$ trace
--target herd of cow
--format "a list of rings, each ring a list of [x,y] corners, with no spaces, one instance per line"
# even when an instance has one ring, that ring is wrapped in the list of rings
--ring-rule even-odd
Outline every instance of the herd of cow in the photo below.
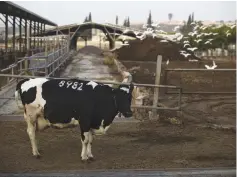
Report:
[[[137,88],[132,83],[128,84],[122,84],[115,88],[108,85],[99,83],[92,81],[87,81],[76,79],[59,79],[36,78],[32,79],[24,79],[18,82],[15,93],[15,97],[18,107],[24,109],[24,118],[27,124],[27,131],[31,144],[32,152],[35,157],[40,157],[36,141],[36,131],[43,130],[48,127],[60,128],[73,127],[77,126],[80,127],[82,147],[81,156],[82,161],[93,160],[92,147],[93,135],[101,135],[106,133],[117,114],[123,114],[123,116],[128,118],[132,116],[131,105],[133,90]]]

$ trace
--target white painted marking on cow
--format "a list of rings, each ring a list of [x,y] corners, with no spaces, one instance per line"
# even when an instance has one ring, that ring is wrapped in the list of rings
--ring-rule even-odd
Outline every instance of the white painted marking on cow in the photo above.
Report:
[[[68,81],[67,84],[67,88],[69,88],[70,84],[71,86],[73,82],[72,81]]]
[[[72,89],[76,89],[78,85],[78,82],[74,82],[72,86]]]
[[[27,91],[31,88],[36,86],[40,86],[44,83],[48,81],[48,79],[44,78],[34,78],[36,79],[31,79],[25,82],[21,85],[21,88],[22,92],[26,92]]]
[[[65,81],[64,80],[60,81],[59,86],[59,87],[63,87],[65,83]]]
[[[120,90],[122,90],[128,93],[129,93],[129,89],[125,87],[121,87]]]
[[[91,81],[87,83],[87,85],[91,85],[93,88],[93,89],[99,84],[95,83],[97,82]]]
[[[83,83],[80,83],[78,89],[76,90],[82,90]]]
[[[82,160],[87,160],[88,159],[87,152],[87,147],[89,140],[89,132],[84,132],[83,134],[85,138],[84,141],[81,139],[82,145],[82,149],[81,156]]]

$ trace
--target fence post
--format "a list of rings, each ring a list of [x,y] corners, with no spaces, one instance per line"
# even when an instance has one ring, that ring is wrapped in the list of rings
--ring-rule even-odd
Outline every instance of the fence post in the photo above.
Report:
[[[162,62],[162,56],[160,55],[157,56],[157,61],[156,72],[155,85],[159,85],[160,83],[161,68]],[[159,87],[155,87],[157,88],[154,88],[154,95],[153,102],[153,106],[157,107],[158,103],[159,93]],[[151,115],[150,119],[156,119],[157,117],[157,111],[158,110],[154,109],[152,111],[152,117]]]

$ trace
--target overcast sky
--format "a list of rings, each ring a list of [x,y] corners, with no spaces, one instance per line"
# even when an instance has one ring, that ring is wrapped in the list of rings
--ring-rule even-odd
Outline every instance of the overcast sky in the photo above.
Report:
[[[15,3],[46,18],[47,18],[59,25],[62,25],[74,23],[81,23],[90,12],[92,13],[92,19],[94,22],[103,23],[107,22],[111,23],[115,23],[115,16],[118,15],[119,19],[119,23],[122,24],[125,17],[128,16],[130,17],[130,22],[133,23],[145,22],[148,16],[149,10],[151,10],[153,21],[161,21],[168,20],[168,13],[173,13],[173,20],[187,20],[189,14],[194,12],[196,20],[206,20],[217,21],[222,20],[227,21],[236,19],[236,2],[232,1],[149,1],[109,1],[111,2],[105,1],[55,1],[12,1]]]

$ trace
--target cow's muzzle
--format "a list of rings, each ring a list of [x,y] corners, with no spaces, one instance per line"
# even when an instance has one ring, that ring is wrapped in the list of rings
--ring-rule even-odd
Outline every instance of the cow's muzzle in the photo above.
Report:
[[[131,118],[133,114],[132,111],[127,112],[123,113],[124,117],[129,118]]]

